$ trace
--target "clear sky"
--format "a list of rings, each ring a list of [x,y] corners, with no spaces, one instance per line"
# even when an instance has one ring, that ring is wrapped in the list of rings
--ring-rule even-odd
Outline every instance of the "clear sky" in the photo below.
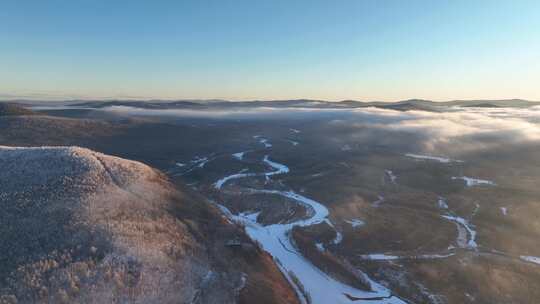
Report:
[[[52,98],[91,97],[192,98],[218,98],[238,100],[310,98],[332,100],[350,99],[387,101],[412,98],[441,100],[456,99],[520,98],[540,100],[540,1],[429,0],[425,1],[299,0],[144,1],[78,0],[0,0],[0,97],[5,99],[11,96]]]

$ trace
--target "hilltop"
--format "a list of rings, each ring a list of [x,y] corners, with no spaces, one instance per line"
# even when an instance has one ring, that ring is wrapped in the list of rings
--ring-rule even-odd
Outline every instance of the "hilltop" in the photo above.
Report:
[[[203,259],[196,258],[201,246],[196,243],[184,225],[173,218],[166,210],[178,194],[160,173],[143,164],[105,155],[81,148],[71,147],[18,148],[0,147],[0,179],[3,189],[0,204],[3,211],[0,215],[2,226],[1,240],[3,257],[0,261],[1,293],[3,299],[16,299],[19,303],[32,302],[78,302],[97,301],[110,302],[114,299],[148,300],[172,302],[174,298],[187,300],[194,295],[197,277],[201,277],[209,270]],[[181,276],[170,273],[175,268]]]
[[[220,226],[231,234],[237,234],[235,227],[228,227],[202,202],[175,186],[161,172],[141,163],[107,155],[78,147],[49,147],[21,148],[0,146],[0,183],[2,187],[0,194],[0,206],[3,211],[0,215],[0,248],[2,255],[0,262],[0,303],[106,303],[119,302],[142,303],[179,303],[197,301],[201,303],[232,302],[239,296],[247,302],[254,287],[245,288],[246,281],[270,295],[267,301],[284,296],[294,299],[294,295],[278,272],[264,255],[254,252],[251,258],[254,266],[246,266],[236,259],[236,270],[225,267],[213,255],[209,246],[210,238],[205,239],[206,232],[205,223],[196,222],[203,214],[209,221],[214,221],[213,230]],[[270,286],[260,286],[260,275],[274,281]],[[273,287],[275,291],[270,293],[265,289]],[[227,252],[223,252],[223,258],[227,258]]]

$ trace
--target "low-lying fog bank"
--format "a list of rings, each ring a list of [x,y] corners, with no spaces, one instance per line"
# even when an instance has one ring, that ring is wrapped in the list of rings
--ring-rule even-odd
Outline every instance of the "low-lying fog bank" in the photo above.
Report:
[[[395,136],[411,136],[420,141],[421,148],[416,150],[432,151],[452,149],[451,145],[460,142],[460,148],[450,152],[459,154],[478,149],[485,149],[498,143],[505,143],[510,144],[535,142],[540,140],[540,106],[535,106],[523,108],[445,107],[438,112],[417,110],[401,111],[373,107],[349,108],[254,107],[233,107],[228,108],[206,109],[149,109],[126,106],[111,106],[92,110],[121,116],[132,117],[158,117],[166,119],[183,118],[234,121],[283,120],[288,121],[317,121],[337,128],[341,128],[350,135],[350,141],[361,140],[371,136],[377,137],[382,132],[388,132]],[[64,109],[73,109],[77,107],[67,107]],[[88,110],[93,108],[80,108]]]
[[[305,107],[300,103],[293,107],[261,105],[257,106],[177,108],[173,109],[130,107],[120,104],[76,110],[72,108],[39,111],[52,116],[0,118],[0,125],[5,131],[0,134],[0,143],[20,142],[38,145],[59,142],[93,147],[100,151],[146,162],[167,172],[169,178],[189,187],[195,192],[227,208],[228,219],[257,227],[260,234],[249,234],[257,241],[265,240],[271,227],[293,226],[291,231],[275,240],[282,240],[269,248],[265,242],[261,248],[283,263],[275,262],[304,299],[317,295],[319,284],[300,272],[308,268],[322,273],[317,277],[353,288],[368,291],[361,274],[384,287],[385,293],[411,303],[534,303],[540,296],[535,286],[540,282],[540,268],[536,262],[540,256],[539,199],[540,167],[540,108],[533,106],[516,108],[447,106],[424,110],[409,104],[390,107]],[[240,295],[250,290],[256,299],[263,286],[270,286],[269,280],[253,285],[257,275],[252,273],[245,279],[246,285]],[[325,211],[325,220],[309,225],[297,225],[315,215],[313,207],[321,205]],[[211,239],[212,244],[228,242],[233,248],[244,241],[219,236]],[[284,260],[290,253],[302,259],[302,263],[288,263],[297,259]],[[225,260],[232,260],[242,251],[234,251]],[[222,256],[227,245],[215,247]],[[335,296],[345,303],[354,301],[340,296]],[[215,221],[205,219],[196,225]],[[390,300],[382,297],[373,302]]]

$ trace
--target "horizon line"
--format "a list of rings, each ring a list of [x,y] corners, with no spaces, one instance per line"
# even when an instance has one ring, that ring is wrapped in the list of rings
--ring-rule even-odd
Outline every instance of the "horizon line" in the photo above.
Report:
[[[126,101],[159,102],[177,102],[181,101],[192,102],[206,102],[210,101],[221,102],[263,102],[308,101],[331,103],[349,102],[370,103],[396,103],[410,101],[426,101],[438,103],[473,101],[483,102],[486,101],[515,101],[540,102],[540,101],[523,98],[466,98],[441,100],[421,98],[410,98],[391,100],[370,100],[352,99],[332,100],[307,98],[261,99],[257,98],[247,99],[208,98],[163,98],[136,96],[106,96],[100,97],[78,96],[58,96],[57,98],[50,96],[31,96],[35,94],[28,95],[0,94],[0,102],[66,102],[83,101],[88,102],[92,101],[97,102]]]

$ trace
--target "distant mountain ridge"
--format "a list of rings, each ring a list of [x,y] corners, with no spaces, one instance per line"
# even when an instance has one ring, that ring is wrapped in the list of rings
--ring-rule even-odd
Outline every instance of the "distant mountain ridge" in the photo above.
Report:
[[[19,105],[14,104],[10,103],[0,103],[0,116],[15,116],[28,115],[32,115],[36,114],[34,112]]]
[[[372,101],[367,102],[354,100],[329,101],[310,99],[276,100],[229,101],[220,99],[198,100],[194,99],[176,100],[157,100],[66,100],[63,104],[63,106],[93,108],[102,108],[114,106],[125,106],[148,109],[214,109],[237,107],[235,108],[253,107],[304,108],[351,108],[374,107],[403,111],[412,110],[438,111],[446,107],[458,106],[463,107],[520,107],[518,108],[540,105],[540,101],[532,101],[521,99],[470,100],[433,101],[422,99],[410,99],[394,102]],[[9,103],[16,103],[23,106],[30,107],[38,105],[47,105],[47,101],[13,100]],[[58,101],[53,104],[58,105]]]
[[[169,101],[153,101],[149,102],[143,101],[99,101],[70,104],[73,106],[79,106],[95,108],[102,108],[112,106],[127,106],[150,109],[163,109],[186,108],[198,109],[209,108],[222,108],[237,107],[239,108],[250,107],[303,108],[351,108],[374,107],[404,111],[411,110],[440,111],[441,108],[454,106],[469,107],[527,107],[540,105],[540,102],[531,101],[519,99],[493,100],[457,100],[441,102],[419,99],[412,99],[395,102],[380,102],[378,101],[366,102],[351,100],[333,102],[320,100],[300,99],[294,100],[265,100],[243,101],[224,101],[220,100],[206,101],[187,100]]]

